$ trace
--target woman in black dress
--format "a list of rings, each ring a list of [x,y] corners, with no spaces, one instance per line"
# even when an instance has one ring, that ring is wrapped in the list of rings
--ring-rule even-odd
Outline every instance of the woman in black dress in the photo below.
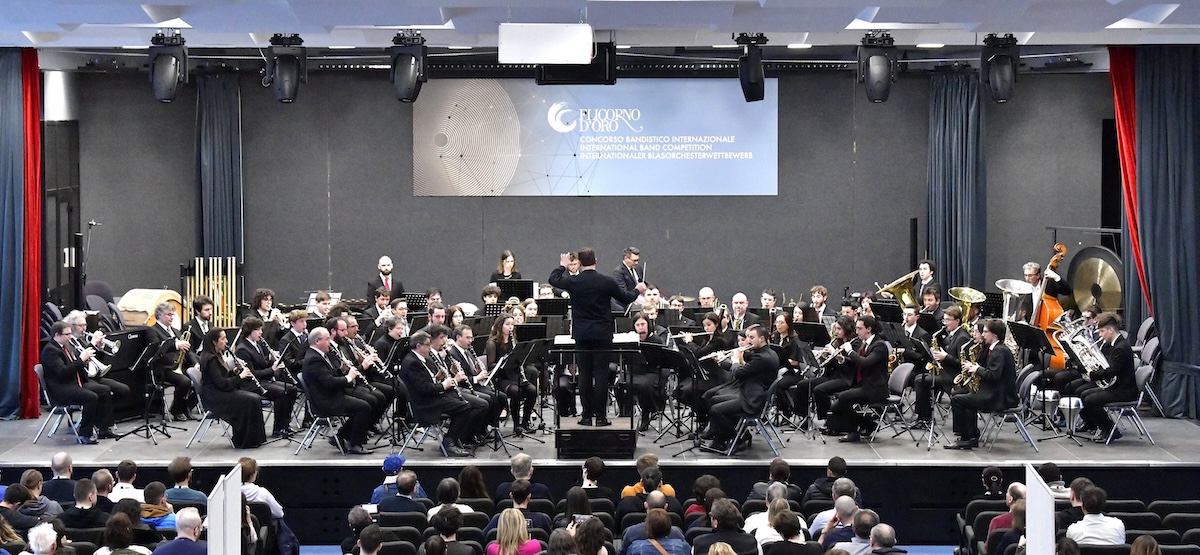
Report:
[[[709,389],[727,382],[728,372],[719,366],[713,358],[698,361],[707,376],[699,379],[695,376],[688,375],[679,379],[676,391],[676,397],[695,411],[698,422],[702,425],[707,423],[707,408],[702,398],[703,394]],[[723,319],[716,312],[709,312],[700,320],[709,341],[698,347],[691,334],[684,334],[682,346],[692,352],[697,360],[711,354],[729,349],[725,337]]]
[[[517,361],[507,361],[495,380],[495,389],[506,394],[510,402],[509,415],[513,422],[515,431],[529,433],[533,431],[530,420],[537,398],[537,390],[530,377]],[[502,315],[495,320],[488,338],[485,351],[489,371],[494,371],[500,359],[515,350],[514,317]]]
[[[228,346],[228,341],[224,330],[215,327],[205,336],[200,365],[202,377],[201,397],[206,407],[232,426],[232,441],[235,448],[252,448],[262,445],[266,439],[260,396],[239,387],[239,380],[249,380],[253,373],[247,368],[237,374],[223,356]]]
[[[502,280],[517,279],[521,279],[521,274],[516,271],[516,266],[514,254],[509,250],[503,250],[500,256],[498,265],[496,271],[491,274],[488,282],[495,283]]]
[[[802,358],[801,352],[802,346],[797,334],[793,329],[792,323],[793,319],[792,313],[784,310],[776,314],[774,321],[774,330],[771,336],[770,343],[781,347],[786,356],[780,356],[781,365],[788,369],[779,380],[777,387],[777,406],[787,414],[792,414],[791,397],[786,392],[797,384],[802,378],[799,370]]]

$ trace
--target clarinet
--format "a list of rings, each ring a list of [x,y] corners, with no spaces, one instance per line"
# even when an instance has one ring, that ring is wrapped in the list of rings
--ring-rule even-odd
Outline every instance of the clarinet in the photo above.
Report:
[[[431,376],[435,383],[441,382],[437,377],[446,374],[446,377],[450,377],[446,369],[441,367],[439,358],[437,354],[431,351],[430,356],[434,361],[434,366],[438,367],[438,370],[436,374],[431,371]],[[456,380],[452,386],[453,391],[457,394],[460,400],[465,400],[461,391],[457,384]]]
[[[277,372],[279,368],[282,368],[289,379],[294,384],[298,383],[294,376],[287,367],[283,360],[282,354],[279,352],[272,349],[266,341],[260,338],[258,345],[260,349],[269,354],[275,361],[272,366],[273,373]]]
[[[479,361],[479,358],[473,348],[473,345],[468,345],[468,353],[474,363],[477,374],[482,373],[487,371]],[[484,380],[484,385],[491,382],[491,374]]]
[[[373,392],[378,390],[360,373],[358,377],[354,381],[355,384],[364,386]],[[339,359],[341,360],[342,364],[350,368],[354,367],[342,354],[336,345],[331,345],[331,348]]]
[[[234,362],[235,370],[235,376],[240,378],[240,373],[243,371],[250,370],[250,378],[249,378],[259,391],[259,395],[266,396],[268,392],[252,371],[247,367],[244,361],[243,361],[233,353],[231,349],[227,349],[226,352],[230,355]]]
[[[376,356],[378,362],[377,371],[382,375],[385,380],[391,381],[393,377],[383,360],[378,358],[377,353],[374,348],[364,343],[363,348],[359,348],[355,342],[362,341],[361,337],[357,337],[348,343],[357,356],[365,359],[370,355]]]

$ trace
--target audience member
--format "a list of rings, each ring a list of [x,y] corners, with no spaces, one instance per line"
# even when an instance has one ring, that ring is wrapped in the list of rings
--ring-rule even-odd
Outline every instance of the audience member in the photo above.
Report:
[[[104,526],[110,515],[95,506],[97,490],[95,484],[89,479],[82,479],[75,482],[73,497],[75,503],[57,517],[67,528],[96,528]]]
[[[426,512],[425,505],[413,498],[417,479],[415,473],[409,470],[404,470],[397,476],[395,484],[397,488],[397,494],[390,496],[386,496],[378,503],[378,512]]]
[[[58,534],[49,522],[37,524],[28,531],[28,540],[25,551],[21,555],[29,554],[32,555],[50,555],[55,553],[58,538]]]
[[[427,511],[427,517],[430,518],[444,507],[455,507],[463,514],[474,512],[473,508],[468,505],[457,503],[460,498],[460,490],[458,480],[448,477],[441,480],[438,486],[436,493],[438,505],[435,506]]]
[[[850,540],[853,536],[853,516],[859,510],[853,499],[848,496],[843,496],[835,500],[834,507],[834,516],[825,525],[819,539],[823,547],[828,549],[838,542]]]
[[[270,509],[272,516],[276,519],[284,518],[284,511],[282,506],[270,491],[265,488],[254,483],[259,475],[259,468],[255,459],[248,457],[241,457],[238,462],[241,467],[242,486],[241,491],[249,503],[265,503]],[[260,523],[265,526],[271,523]]]
[[[688,530],[695,528],[711,527],[711,520],[707,515],[711,515],[712,505],[719,499],[727,499],[727,496],[723,490],[719,488],[711,488],[706,493],[703,503],[705,516],[696,519],[688,526]]]
[[[53,476],[50,480],[46,481],[43,487],[43,495],[65,506],[74,502],[74,493],[75,481],[70,477],[73,473],[73,463],[72,458],[67,452],[59,452],[52,456],[50,466]]]
[[[429,520],[430,527],[436,531],[445,544],[446,555],[474,555],[474,548],[457,540],[457,533],[463,523],[462,514],[459,510],[451,505],[442,509]]]
[[[906,554],[907,551],[895,547],[896,542],[895,531],[893,527],[887,524],[881,523],[873,528],[871,532],[871,540],[872,554],[877,555]]]
[[[550,517],[540,512],[535,512],[528,509],[532,486],[528,480],[522,479],[512,481],[512,486],[509,492],[509,498],[513,500],[514,506],[530,523],[532,527],[541,528],[548,534],[552,531],[553,527]],[[483,531],[485,536],[493,529],[499,526],[501,519],[501,514],[496,514],[489,522]]]
[[[123,513],[119,513],[109,518],[104,527],[103,545],[95,551],[95,555],[109,555],[115,551],[122,550],[132,551],[142,555],[151,555],[151,550],[145,546],[133,544],[133,526],[128,516]]]
[[[832,507],[815,515],[811,524],[808,529],[812,539],[817,539],[827,522],[835,516],[835,509]],[[857,491],[855,484],[851,479],[843,477],[835,481],[833,491],[836,497],[853,496],[853,492]]]
[[[167,470],[169,477],[175,485],[166,492],[167,501],[171,503],[199,503],[207,505],[207,495],[202,492],[189,488],[193,470],[190,457],[182,456],[174,458],[169,464]]]
[[[783,500],[783,508],[789,508],[787,501],[788,488],[786,484],[782,482],[774,482],[767,488],[766,495],[766,499],[769,509],[772,503],[777,500]],[[751,514],[745,520],[744,530],[749,533],[754,533],[759,527],[769,527],[770,520],[771,516],[768,511],[770,510]]]
[[[627,555],[630,546],[639,541],[647,538],[647,522],[643,521],[629,527],[624,530],[618,555]],[[645,503],[645,510],[647,515],[656,509],[661,509],[665,510],[667,502],[667,497],[660,491],[655,491],[647,495]],[[676,527],[672,527],[668,535],[671,538],[682,539],[685,537],[682,531]]]
[[[1056,531],[1061,530],[1065,530],[1069,525],[1079,521],[1083,518],[1084,514],[1082,507],[1082,494],[1087,488],[1095,486],[1090,480],[1084,477],[1079,477],[1072,481],[1070,487],[1070,499],[1071,506],[1055,513],[1055,521]]]
[[[404,469],[406,458],[401,454],[393,454],[385,457],[382,468],[386,475],[382,484],[378,486],[373,490],[370,501],[371,504],[378,504],[384,497],[397,495],[396,482],[397,478]],[[420,499],[428,497],[418,481],[416,481],[414,491],[410,496],[415,499]],[[472,496],[463,494],[466,498]]]
[[[766,499],[767,488],[770,484],[778,482],[786,486],[787,499],[794,500],[799,503],[803,500],[805,491],[800,487],[789,482],[790,476],[790,465],[783,459],[777,457],[771,461],[768,468],[769,472],[769,480],[766,482],[758,482],[753,485],[751,491],[747,496],[747,500],[754,499]]]
[[[777,514],[772,522],[772,527],[783,540],[762,546],[765,552],[769,550],[770,555],[821,555],[824,551],[819,542],[811,541],[806,541],[800,521],[799,515],[788,510]]]
[[[32,499],[32,495],[27,488],[18,483],[10,485],[5,491],[3,499],[0,503],[0,516],[19,533],[24,537],[35,526],[42,522],[49,521],[50,517],[41,518],[24,514],[19,511],[20,506]]]
[[[509,508],[496,515],[493,521],[498,523],[497,530],[497,540],[487,546],[486,555],[535,555],[541,551],[540,542],[531,539],[527,526],[527,516],[520,510],[516,508]],[[514,485],[514,490],[522,486]],[[529,482],[520,479],[516,482]]]
[[[1016,501],[1025,499],[1027,488],[1022,482],[1012,482],[1007,489],[1005,501],[1009,508],[1009,511],[995,517],[991,521],[987,534],[984,538],[990,538],[992,533],[1000,529],[1013,528],[1013,523],[1015,510],[1014,505]],[[987,550],[991,551],[993,546],[986,545]]]
[[[590,518],[578,524],[573,524],[567,528],[568,532],[573,534],[579,550],[579,555],[610,555],[605,544],[607,537],[607,529],[598,518]]]
[[[101,468],[93,472],[91,479],[95,485],[97,490],[96,507],[101,510],[107,513],[112,513],[115,502],[109,497],[114,488],[114,478],[111,472],[105,468]]]
[[[373,522],[370,513],[360,505],[352,508],[349,512],[347,517],[349,526],[351,530],[351,535],[341,541],[340,545],[341,549],[340,553],[345,554],[351,553],[353,549],[356,545],[363,530]]]
[[[131,498],[118,501],[115,505],[111,514],[115,516],[117,513],[125,514],[129,519],[132,525],[134,538],[134,543],[141,545],[154,545],[164,540],[163,536],[156,528],[145,522],[141,518],[143,504]]]
[[[1163,555],[1158,543],[1154,537],[1150,535],[1141,535],[1132,544],[1130,555]]]
[[[1003,486],[1003,472],[997,467],[993,466],[989,466],[984,468],[981,474],[981,482],[984,488],[984,492],[973,496],[970,501],[981,500],[1001,500],[1005,498],[1006,492]],[[965,518],[965,513],[966,505],[958,513],[959,518]]]
[[[853,518],[853,537],[848,541],[844,541],[834,544],[831,548],[844,550],[850,555],[863,555],[871,552],[874,548],[871,544],[871,532],[879,522],[878,514],[867,508],[856,512]]]
[[[481,471],[476,465],[466,465],[460,472],[458,479],[460,484],[461,494],[462,498],[475,499],[491,499],[491,494],[489,493]]]
[[[544,555],[578,555],[578,546],[571,534],[564,529],[556,529],[550,536],[547,549]]]
[[[677,528],[673,527],[671,519],[665,509],[657,508],[648,510],[645,522],[644,533],[645,537],[634,541],[628,550],[621,549],[631,555],[690,555],[691,548],[682,537],[676,537]]]
[[[652,467],[657,468],[659,463],[657,455],[653,453],[647,453],[637,459],[635,465],[639,476],[641,476],[645,469]],[[641,480],[633,484],[623,487],[621,494],[621,498],[630,497],[642,493],[643,486]],[[662,483],[659,488],[669,497],[676,497],[675,489],[670,484]]]
[[[585,460],[582,470],[582,486],[590,499],[601,498],[615,500],[614,493],[611,488],[599,484],[600,479],[604,474],[607,467],[601,458],[593,456]]]
[[[1004,555],[1005,551],[1009,545],[1018,544],[1021,538],[1025,535],[1026,517],[1026,499],[1018,499],[1013,502],[1009,513],[1012,517],[1007,530],[998,540],[994,546],[988,546],[988,553],[991,555]],[[991,534],[995,530],[989,530],[989,539]]]
[[[165,485],[161,482],[156,481],[148,484],[144,490],[145,501],[141,507],[141,517],[144,522],[156,528],[174,528],[176,516],[172,507],[165,499]]]
[[[176,518],[177,537],[172,541],[160,544],[154,551],[154,555],[205,555],[208,550],[207,544],[198,540],[202,530],[202,520],[196,508],[188,507],[180,510]]]
[[[649,493],[662,490],[663,480],[661,471],[657,466],[647,467],[642,473],[641,491],[631,496],[624,496],[616,506],[614,517],[616,524],[620,527],[625,515],[643,511],[646,498]],[[667,510],[679,514],[681,510],[677,499],[663,491],[664,495],[667,495]]]
[[[0,545],[6,545],[24,543],[21,535],[15,530],[2,518],[0,518]]]
[[[531,486],[531,496],[535,498],[541,498],[554,500],[548,487],[542,484],[532,482],[533,466],[531,457],[524,453],[519,453],[510,459],[510,467],[511,473],[514,479],[512,482],[506,482],[499,485],[496,492],[496,500],[504,499],[509,497],[509,491],[517,480],[525,480],[530,482]]]
[[[811,500],[829,500],[834,499],[832,490],[834,482],[838,479],[846,476],[847,470],[846,460],[839,456],[835,456],[828,460],[826,475],[817,479],[807,488],[801,501],[802,504]],[[857,504],[861,505],[861,495],[857,490],[853,496]]]
[[[736,555],[732,547],[728,544],[724,542],[716,542],[709,548],[708,555]]]
[[[123,499],[134,499],[140,503],[144,502],[144,495],[142,490],[135,487],[134,484],[137,474],[137,466],[134,461],[126,459],[121,461],[118,465],[117,472],[118,483],[115,484],[108,496],[111,501],[115,503]]]
[[[1058,466],[1052,462],[1047,462],[1038,467],[1039,476],[1045,481],[1055,499],[1070,500],[1070,490],[1065,484]]]
[[[704,474],[697,478],[694,483],[692,491],[694,502],[685,509],[684,517],[694,513],[705,513],[705,501],[707,492],[712,489],[721,487],[720,480],[711,474]]]
[[[1068,526],[1066,536],[1080,545],[1120,545],[1125,543],[1125,527],[1123,521],[1117,518],[1103,515],[1102,512],[1107,499],[1105,490],[1095,485],[1084,490],[1082,496],[1082,504],[1083,516],[1081,520]]]
[[[786,499],[779,498],[773,500],[768,503],[768,510],[763,513],[756,513],[747,518],[744,529],[754,535],[760,546],[764,546],[769,543],[779,542],[784,538],[773,528],[772,524],[777,516],[784,511],[790,511],[789,505]],[[765,521],[751,529],[750,519],[758,517],[765,514]]]
[[[1063,537],[1058,542],[1056,546],[1056,555],[1080,555],[1080,550],[1078,545],[1075,541],[1065,537]]]
[[[727,543],[736,555],[761,555],[762,551],[760,546],[753,536],[742,531],[743,521],[739,510],[729,499],[718,499],[713,504],[709,514],[710,522],[713,529],[711,533],[700,535],[693,542],[693,555],[712,555],[710,549],[718,542]]]
[[[586,517],[592,515],[588,494],[581,486],[576,486],[569,489],[565,498],[565,510],[561,517],[557,518],[554,523],[554,528],[565,528],[572,523],[577,515]]]
[[[358,541],[359,555],[376,555],[381,551],[382,545],[386,540],[386,536],[382,530],[378,525],[373,524],[366,527],[361,533]]]
[[[22,474],[20,483],[28,489],[32,499],[21,506],[20,511],[26,515],[38,517],[46,516],[53,517],[61,513],[63,509],[59,503],[47,498],[42,494],[43,478],[41,472],[35,469],[27,469]]]

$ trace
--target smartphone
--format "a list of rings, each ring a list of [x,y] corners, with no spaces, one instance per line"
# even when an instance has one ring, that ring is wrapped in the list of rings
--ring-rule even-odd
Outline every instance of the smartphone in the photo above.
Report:
[[[574,516],[574,521],[577,526],[582,524],[588,520],[595,517],[594,515],[588,514],[578,514]]]

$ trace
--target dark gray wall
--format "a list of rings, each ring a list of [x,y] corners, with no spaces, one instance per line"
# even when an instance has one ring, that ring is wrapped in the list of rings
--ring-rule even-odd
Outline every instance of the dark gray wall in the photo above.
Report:
[[[839,296],[844,285],[860,291],[909,271],[908,219],[925,217],[928,99],[927,79],[902,78],[885,104],[870,104],[848,73],[782,77],[779,88],[779,193],[777,197],[440,198],[411,196],[411,110],[421,106],[396,102],[383,73],[311,73],[295,104],[281,105],[249,75],[242,80],[247,288],[273,287],[284,302],[298,299],[303,291],[329,287],[360,298],[380,254],[394,257],[400,278],[411,291],[440,285],[449,300],[478,302],[478,293],[503,248],[514,250],[524,276],[542,281],[557,262],[558,253],[587,245],[598,249],[602,269],[615,268],[623,246],[640,246],[650,279],[669,293],[693,294],[703,285],[713,286],[724,302],[739,288],[751,294],[770,286],[794,299],[814,283],[823,283]],[[98,75],[85,79],[82,147],[84,217],[105,221],[104,233],[133,237],[146,227],[143,219],[169,205],[180,223],[170,236],[133,250],[116,241],[93,243],[94,258],[105,257],[113,263],[92,269],[92,279],[108,280],[119,293],[131,287],[177,284],[177,265],[195,255],[195,217],[178,199],[194,197],[192,120],[195,102],[184,99],[166,107],[155,104],[142,77]],[[1036,242],[1050,240],[1036,231],[1054,218],[1034,210],[1088,198],[1088,206],[1071,206],[1073,226],[1099,223],[1099,119],[1111,116],[1111,97],[1105,76],[1022,76],[1017,98],[1006,106],[988,108],[990,275],[1015,275],[1023,260],[1048,258]],[[159,151],[154,162],[126,153]],[[1025,221],[1022,235],[1011,232],[1013,221]]]

